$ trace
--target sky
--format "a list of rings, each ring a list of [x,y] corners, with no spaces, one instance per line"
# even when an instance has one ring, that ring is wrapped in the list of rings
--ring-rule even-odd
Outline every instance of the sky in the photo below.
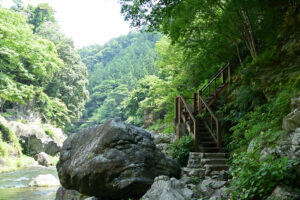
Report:
[[[47,3],[56,10],[55,16],[58,23],[61,27],[62,31],[69,37],[73,39],[77,48],[94,44],[98,44],[102,45],[107,42],[111,39],[122,35],[126,35],[130,30],[129,23],[124,21],[124,20],[120,13],[120,6],[117,0],[23,0],[24,4],[29,4],[36,5],[40,3]],[[13,0],[0,0],[0,3],[5,6],[10,6]]]

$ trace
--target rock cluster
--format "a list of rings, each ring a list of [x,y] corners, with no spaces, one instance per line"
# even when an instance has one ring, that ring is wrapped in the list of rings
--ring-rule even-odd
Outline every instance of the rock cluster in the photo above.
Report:
[[[125,123],[119,120],[113,119],[100,126],[93,127],[71,135],[64,143],[57,166],[58,173],[62,186],[68,189],[74,189],[89,196],[94,196],[105,199],[140,198],[151,186],[155,177],[161,175],[165,175],[171,177],[180,177],[180,166],[173,160],[167,157],[157,149],[149,133],[144,130]]]
[[[166,176],[160,176],[155,178],[154,182],[151,187],[147,192],[142,198],[142,200],[188,200],[192,199],[193,193],[194,192],[190,189],[188,187],[184,182],[175,178],[170,178]]]
[[[153,131],[150,132],[150,133],[157,148],[163,152],[164,154],[168,155],[169,153],[169,148],[171,144],[175,141],[175,134],[158,134]]]
[[[35,155],[34,158],[38,163],[39,164],[47,167],[50,166],[54,165],[54,164],[50,158],[49,155],[44,152],[42,152],[40,153]]]
[[[21,146],[26,153],[32,155],[32,156],[41,152],[44,152],[48,154],[53,156],[59,152],[62,146],[63,142],[66,138],[61,129],[57,128],[49,127],[53,133],[56,133],[51,137],[46,134],[42,126],[39,122],[24,123],[17,121],[8,121],[0,115],[0,123],[4,125],[11,130],[16,134],[20,141]]]

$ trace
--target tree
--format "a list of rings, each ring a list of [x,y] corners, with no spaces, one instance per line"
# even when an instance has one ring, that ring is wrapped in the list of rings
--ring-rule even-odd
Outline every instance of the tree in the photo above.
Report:
[[[26,11],[28,14],[28,22],[33,25],[33,32],[35,33],[39,26],[40,27],[43,23],[48,22],[55,22],[54,14],[55,12],[51,6],[50,7],[47,3],[44,3],[40,4],[35,7],[31,5],[28,6],[26,10]]]
[[[276,37],[275,32],[279,29],[280,25],[284,18],[285,11],[291,2],[283,0],[276,0],[275,2],[271,0],[248,0],[244,1],[234,0],[223,1],[215,0],[177,0],[171,1],[161,0],[157,1],[147,0],[120,0],[122,7],[122,12],[126,20],[130,20],[132,26],[141,28],[147,26],[149,31],[160,31],[170,37],[173,43],[183,42],[190,47],[193,43],[196,50],[200,46],[203,50],[211,43],[215,45],[214,40],[209,40],[202,45],[202,39],[197,36],[202,35],[206,36],[217,35],[212,38],[223,38],[236,48],[237,54],[240,57],[240,45],[245,46],[252,58],[256,58],[258,53],[265,45],[269,37]],[[227,48],[222,43],[217,47],[222,49]],[[221,53],[215,57],[222,57]]]
[[[59,26],[54,23],[48,22],[40,26],[37,30],[37,34],[53,42],[57,50],[59,57],[63,62],[63,66],[58,70],[54,74],[52,79],[48,83],[45,87],[45,91],[49,96],[59,98],[64,102],[68,109],[68,113],[71,120],[78,120],[81,116],[84,105],[88,97],[87,84],[88,84],[87,75],[87,71],[86,67],[82,62],[80,58],[79,54],[75,49],[72,41],[65,36],[60,30]]]
[[[69,120],[67,108],[60,98],[50,97],[44,92],[44,87],[47,86],[57,70],[63,65],[63,61],[58,56],[55,45],[50,41],[33,34],[31,27],[27,22],[27,18],[22,14],[4,8],[0,8],[0,38],[0,86],[1,110],[4,110],[20,104],[26,105],[35,111],[39,111],[45,121],[56,123],[63,126],[65,122]]]

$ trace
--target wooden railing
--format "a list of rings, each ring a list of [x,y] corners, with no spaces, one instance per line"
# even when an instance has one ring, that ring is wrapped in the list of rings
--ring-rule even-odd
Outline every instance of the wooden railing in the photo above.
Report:
[[[199,96],[199,99],[203,102],[204,108],[200,113],[199,113],[204,124],[207,129],[210,133],[217,144],[217,146],[221,152],[222,144],[222,133],[221,124],[213,112],[207,104],[203,100],[201,96]]]
[[[186,129],[194,138],[195,151],[199,151],[199,142],[200,136],[199,129],[200,123],[204,123],[203,124],[211,135],[220,151],[222,147],[222,142],[221,123],[215,115],[210,107],[210,106],[216,99],[228,86],[231,82],[231,66],[232,65],[228,64],[223,67],[219,69],[217,73],[209,80],[207,84],[202,87],[198,92],[199,93],[194,93],[192,98],[184,98],[181,94],[175,98],[175,122],[177,125],[184,124]],[[185,100],[190,100],[193,99],[191,106]],[[178,134],[179,132],[177,129],[176,131]],[[213,89],[211,92],[211,87]],[[195,116],[200,116],[200,118]],[[180,134],[177,135],[180,137]],[[175,128],[178,129],[178,127]]]
[[[229,84],[231,80],[231,66],[232,65],[228,64],[218,70],[213,77],[209,80],[207,84],[206,84],[199,90],[198,95],[202,97],[202,101],[203,99],[208,105],[209,106],[212,104],[219,94],[220,95],[222,92],[222,90],[226,89],[226,88]],[[200,104],[201,102],[199,98],[198,103],[199,101],[199,107],[197,108],[201,109],[202,107]]]
[[[194,139],[194,145],[196,153],[198,150],[199,152],[199,145],[198,147],[199,141],[198,130],[199,124],[199,120],[195,118],[195,113],[193,113],[189,107],[189,106],[182,95],[180,94],[179,96],[175,98],[175,122],[177,119],[177,123],[179,123],[183,122],[185,125],[189,133]]]

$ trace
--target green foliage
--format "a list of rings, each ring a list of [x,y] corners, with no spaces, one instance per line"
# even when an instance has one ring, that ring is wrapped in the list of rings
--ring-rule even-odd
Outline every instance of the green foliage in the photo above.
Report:
[[[294,87],[300,90],[300,75],[299,75],[293,85]]]
[[[60,31],[57,25],[48,23],[54,21],[53,10],[48,4],[41,4],[35,7],[29,6],[25,9],[21,10],[20,2],[16,1],[16,8],[11,10],[0,7],[0,63],[1,67],[0,74],[0,97],[2,101],[0,103],[1,110],[6,110],[6,108],[13,108],[20,103],[34,111],[40,112],[44,120],[63,127],[71,122],[71,121],[80,117],[84,104],[88,97],[87,86],[87,73],[86,68],[81,61],[78,53],[77,53],[71,40],[67,39]],[[28,15],[29,19],[24,14]],[[34,26],[32,31],[32,24]]]
[[[288,115],[290,108],[290,98],[297,92],[291,88],[283,88],[280,93],[276,96],[269,100],[269,102],[258,107],[253,111],[249,112],[242,117],[235,126],[230,129],[233,133],[231,139],[230,148],[238,151],[240,147],[241,148],[245,148],[250,142],[253,138],[262,137],[266,137],[272,134],[279,133],[279,135],[284,135],[284,132],[281,132],[281,122],[284,116]]]
[[[156,123],[150,129],[154,130],[162,126],[166,127],[164,131],[170,133],[173,131],[172,122],[174,115],[174,97],[181,93],[185,96],[191,96],[193,92],[200,83],[202,77],[212,72],[202,73],[200,75],[200,69],[197,69],[193,66],[189,67],[184,61],[183,53],[182,49],[177,46],[172,46],[167,38],[163,37],[156,45],[156,50],[159,56],[155,64],[159,69],[158,75],[148,75],[139,81],[136,88],[123,103],[125,114],[129,120],[137,125],[142,125],[145,113],[149,113],[153,116],[156,116]]]
[[[96,45],[83,48],[80,51],[81,58],[88,68],[89,76],[89,84],[88,88],[90,93],[90,100],[86,103],[83,118],[96,124],[98,123],[102,123],[110,118],[116,117],[125,120],[130,116],[124,116],[127,111],[123,111],[124,107],[124,103],[122,103],[136,87],[137,82],[145,76],[149,74],[157,74],[157,70],[154,64],[156,58],[156,54],[154,51],[155,42],[160,38],[160,35],[145,33],[136,33],[132,32],[127,35],[112,40],[103,46]],[[83,124],[82,127],[89,125],[90,124]]]
[[[231,187],[231,194],[233,199],[264,199],[266,195],[270,194],[274,189],[275,186],[279,184],[290,184],[293,180],[295,178],[295,174],[292,173],[293,166],[296,166],[299,162],[289,160],[285,157],[279,158],[269,155],[265,160],[259,161],[260,156],[255,153],[245,153],[234,154],[233,158],[232,167],[232,171],[233,181]]]
[[[88,82],[87,77],[87,71],[86,67],[82,62],[80,58],[79,54],[75,48],[72,41],[65,36],[60,30],[59,26],[54,23],[45,23],[37,29],[37,34],[51,41],[55,44],[58,54],[59,58],[63,61],[63,66],[58,70],[54,73],[53,78],[49,81],[45,87],[45,93],[49,96],[54,97],[60,99],[61,102],[65,104],[68,110],[68,113],[66,122],[70,121],[74,121],[81,117],[82,112],[84,105],[87,100],[88,96],[87,86]]]
[[[0,149],[2,150],[0,150],[4,157],[6,153],[5,154],[6,149],[4,143],[5,141],[7,144],[11,144],[13,148],[17,151],[17,152],[20,157],[22,154],[22,149],[19,143],[19,141],[15,133],[13,132],[5,126],[4,125],[0,123],[0,147],[1,145]]]
[[[198,177],[196,176],[192,176],[191,175],[190,180],[189,182],[195,185],[199,184],[201,181],[202,180]]]
[[[90,153],[88,156],[88,159],[95,157],[95,154],[94,153]]]
[[[43,130],[45,131],[45,133],[52,138],[55,136],[55,131],[54,133],[51,129],[47,128]]]
[[[9,145],[7,143],[3,142],[2,138],[0,138],[0,155],[1,157],[5,157],[7,154],[7,148]]]
[[[35,33],[37,29],[38,28],[43,24],[46,22],[54,22],[55,20],[54,15],[54,11],[52,7],[50,7],[47,3],[43,3],[36,6],[36,7],[29,5],[25,11],[29,14],[28,21],[29,23],[33,25],[33,32]]]
[[[186,166],[190,152],[194,150],[194,141],[192,137],[190,136],[185,136],[181,138],[173,143],[170,147],[170,156],[174,159],[182,166]]]

